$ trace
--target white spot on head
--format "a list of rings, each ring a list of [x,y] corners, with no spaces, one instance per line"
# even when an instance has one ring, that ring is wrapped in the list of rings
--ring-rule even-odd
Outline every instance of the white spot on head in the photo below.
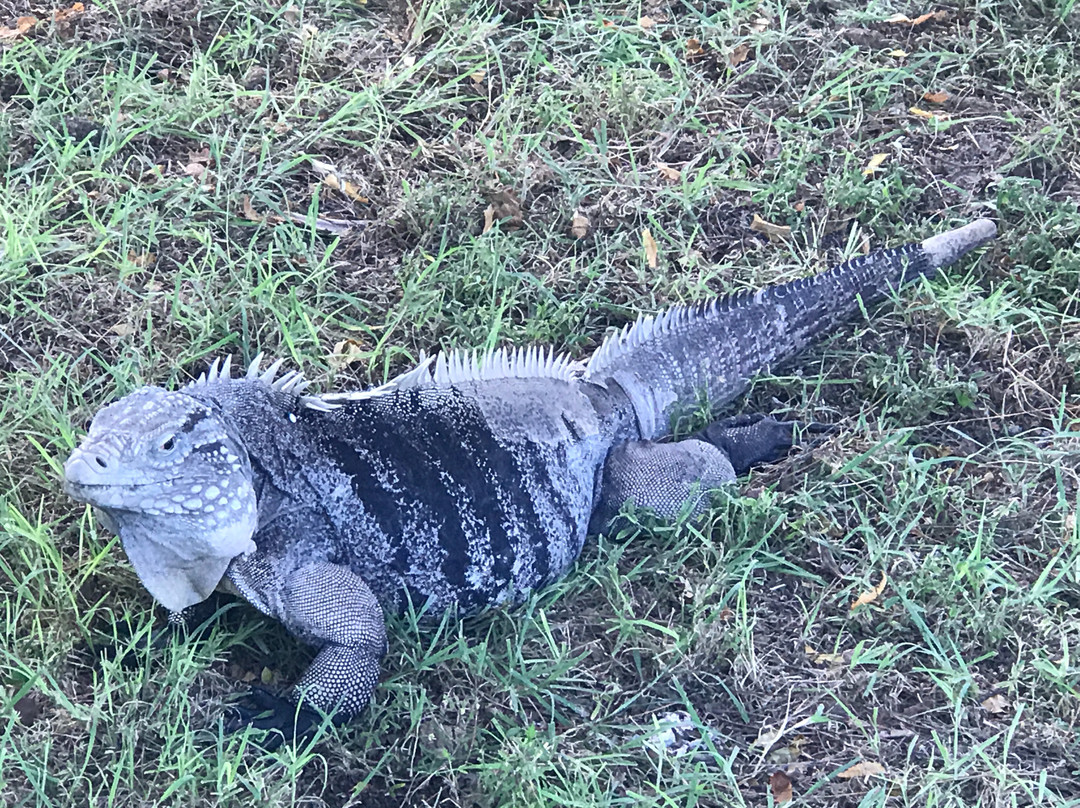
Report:
[[[206,489],[205,495],[207,499],[213,499],[218,497],[220,493],[219,487],[212,485]],[[193,493],[198,493],[199,489],[194,487],[191,489]]]
[[[189,488],[190,493],[197,494],[202,491],[202,485],[198,484],[194,484]]]
[[[185,507],[190,510],[195,510],[199,509],[203,507],[203,503],[201,499],[197,498],[192,498],[187,500],[183,503]]]

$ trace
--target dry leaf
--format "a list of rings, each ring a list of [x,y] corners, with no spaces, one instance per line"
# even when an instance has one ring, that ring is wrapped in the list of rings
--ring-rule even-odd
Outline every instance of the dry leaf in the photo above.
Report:
[[[737,46],[728,57],[729,64],[733,67],[739,65],[747,59],[750,51],[750,46],[744,43]]]
[[[795,212],[802,212],[805,208],[805,201],[800,200],[795,203],[794,208]]]
[[[327,232],[337,235],[343,235],[349,233],[355,228],[362,228],[366,226],[366,222],[354,220],[336,219],[325,217],[316,217],[313,223],[314,228],[320,231]],[[284,219],[274,216],[268,216],[267,220],[275,223],[287,220],[301,226],[308,226],[308,219],[305,214],[294,212],[287,212]],[[293,262],[300,262],[300,257],[294,257]]]
[[[909,54],[905,51],[901,49],[895,49],[888,52],[888,56],[896,58],[906,58]]]
[[[1077,522],[1077,516],[1075,512],[1067,515],[1064,521],[1064,534],[1063,539],[1066,543],[1071,541],[1076,536]]]
[[[655,269],[658,265],[658,246],[649,228],[643,228],[642,233],[642,242],[649,267]]]
[[[6,39],[11,40],[25,35],[38,22],[37,18],[30,16],[22,16],[17,18],[15,28],[9,28],[5,26],[0,26],[0,40]]]
[[[923,14],[913,20],[900,12],[883,21],[887,23],[900,24],[907,24],[913,27],[920,25],[930,20],[934,20],[941,21],[947,19],[948,13],[943,10]]]
[[[853,610],[859,606],[866,605],[875,601],[882,593],[887,583],[887,576],[883,570],[880,583],[872,589],[861,593],[856,600],[852,602],[850,609]]]
[[[263,216],[259,215],[254,209],[248,195],[244,195],[242,199],[242,208],[245,218],[251,221],[259,222],[263,221]]]
[[[504,189],[499,191],[488,194],[489,207],[485,212],[485,226],[483,232],[487,232],[495,222],[499,222],[502,229],[507,230],[516,230],[522,226],[524,219],[524,215],[521,208],[521,203],[512,190]],[[491,224],[488,223],[489,212],[490,210]]]
[[[694,38],[689,38],[686,42],[686,55],[687,59],[701,57],[704,53],[704,48],[698,39]]]
[[[1011,705],[1008,699],[1004,695],[998,694],[989,697],[981,702],[981,706],[988,712],[995,715],[998,715],[1005,712]]]
[[[127,258],[129,262],[140,269],[144,269],[153,265],[156,261],[156,254],[152,252],[142,253],[136,253],[133,251],[129,251]]]
[[[590,223],[588,218],[580,212],[575,212],[571,222],[571,232],[576,239],[582,239],[588,234]]]
[[[874,761],[861,761],[836,775],[842,779],[848,779],[884,774],[886,770],[882,764]]]
[[[826,664],[832,667],[844,665],[846,661],[844,654],[828,653],[818,652],[812,647],[806,644],[804,650],[808,657],[816,664]]]
[[[917,117],[928,119],[941,118],[940,114],[927,111],[917,107],[913,107],[909,109],[909,113]]]
[[[750,226],[751,231],[759,232],[767,236],[771,242],[780,242],[790,236],[792,227],[773,224],[764,220],[759,215],[754,214],[753,220]]]
[[[795,736],[787,746],[779,746],[772,749],[768,755],[768,760],[770,764],[778,766],[786,766],[796,762],[802,756],[802,748],[805,744],[807,740],[805,736]]]
[[[930,103],[942,104],[949,98],[949,94],[945,92],[925,92],[922,99]]]
[[[495,211],[493,205],[488,205],[483,214],[484,218],[484,222],[482,230],[482,233],[486,233],[492,229],[494,225],[494,220]]]
[[[401,57],[401,64],[406,68],[411,68],[415,65],[416,61],[416,56],[411,54],[406,54]]]
[[[351,364],[363,361],[364,355],[364,350],[360,343],[352,339],[346,339],[336,343],[327,361],[333,369],[339,370]]]
[[[864,176],[870,176],[878,170],[889,156],[887,153],[879,153],[872,156],[865,168],[861,171]]]
[[[63,9],[63,8],[54,10],[53,15],[54,21],[60,22],[82,13],[86,10],[84,4],[80,2],[76,2],[69,9]]]
[[[474,83],[479,84],[483,84],[485,80],[486,76],[486,71],[482,70],[478,70],[470,74],[470,77]]]
[[[751,29],[758,33],[764,32],[770,26],[770,20],[766,17],[757,17],[751,24]]]
[[[771,774],[769,779],[770,789],[774,801],[778,804],[789,802],[793,798],[792,787],[792,782],[786,773],[780,771],[776,771]]]
[[[196,179],[197,180],[202,178],[206,170],[205,165],[198,163],[190,163],[184,167],[183,173]]]
[[[665,179],[672,182],[678,182],[681,178],[681,172],[665,163],[658,161],[656,165],[658,170]]]
[[[211,162],[211,155],[208,147],[205,147],[196,152],[188,152],[188,162],[191,163],[207,165]]]
[[[355,184],[347,180],[342,180],[335,174],[329,174],[323,177],[323,183],[329,187],[339,191],[354,200],[363,203],[370,202],[369,198],[360,193],[359,187]]]
[[[655,26],[656,20],[648,16],[642,16],[638,21],[638,25],[643,29],[648,30]]]
[[[119,322],[108,329],[110,332],[122,337],[131,336],[135,331],[134,325],[124,322]]]

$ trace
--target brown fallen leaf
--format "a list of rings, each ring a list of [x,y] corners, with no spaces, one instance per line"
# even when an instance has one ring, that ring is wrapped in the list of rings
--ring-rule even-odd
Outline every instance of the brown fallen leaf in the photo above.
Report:
[[[482,234],[485,234],[493,228],[495,219],[495,211],[494,206],[488,205],[483,213],[484,221],[482,229]]]
[[[874,155],[873,155],[867,164],[862,170],[862,174],[865,176],[871,176],[877,171],[888,158],[888,153],[879,153]]]
[[[489,207],[485,212],[485,226],[483,232],[487,232],[496,222],[500,223],[500,227],[505,230],[516,230],[522,226],[524,219],[521,203],[513,191],[507,188],[493,193],[488,194]],[[491,219],[489,225],[489,214]]]
[[[129,251],[127,258],[129,262],[140,269],[144,269],[153,265],[156,261],[156,254],[152,252],[140,253],[136,253],[133,251]]]
[[[744,43],[737,46],[728,57],[728,62],[733,68],[746,60],[750,51],[750,46]]]
[[[930,20],[942,21],[948,18],[948,12],[943,10],[933,12],[925,13],[914,19],[912,19],[901,13],[895,14],[883,22],[894,24],[906,24],[912,27],[918,26]]]
[[[37,24],[38,19],[32,16],[18,16],[14,29],[4,26],[0,26],[0,40],[12,40],[24,36]]]
[[[923,99],[929,103],[942,104],[949,98],[949,94],[946,92],[928,92],[923,93]]]
[[[130,336],[136,332],[134,326],[126,322],[118,322],[109,328],[108,331],[122,337]]]
[[[486,71],[482,70],[478,70],[470,74],[470,78],[475,84],[482,85],[485,81],[486,75]]]
[[[770,790],[774,801],[778,804],[782,804],[790,801],[793,797],[792,782],[788,775],[782,771],[775,771],[770,776]]]
[[[340,177],[333,165],[318,160],[312,159],[311,164],[322,176],[322,182],[329,187],[342,193],[357,202],[368,203],[370,199],[362,194],[358,185]]]
[[[909,54],[905,51],[901,49],[895,49],[888,52],[888,56],[901,59],[906,58]]]
[[[197,180],[200,180],[206,172],[206,166],[200,163],[193,163],[186,164],[183,173]]]
[[[909,108],[909,113],[915,116],[928,120],[948,120],[948,114],[941,112],[932,112],[916,107]]]
[[[263,221],[264,217],[256,212],[253,207],[249,195],[244,195],[242,198],[242,210],[245,218],[251,221],[259,222]]]
[[[861,777],[884,774],[886,770],[882,764],[874,761],[861,761],[836,775],[842,779],[851,779]]]
[[[887,583],[887,578],[886,573],[882,571],[880,583],[873,588],[860,594],[856,600],[852,602],[850,609],[853,610],[859,606],[866,605],[875,601],[882,593]]]
[[[642,242],[647,262],[650,268],[656,269],[658,265],[658,245],[651,233],[650,228],[643,228],[642,233]]]
[[[662,162],[656,162],[657,169],[664,178],[665,179],[671,182],[678,182],[681,178],[681,172],[667,164]]]
[[[826,664],[832,667],[841,666],[845,664],[845,658],[844,654],[818,652],[811,646],[804,644],[804,651],[814,664]]]
[[[364,360],[364,350],[362,345],[358,342],[352,339],[346,339],[336,343],[333,348],[331,353],[328,358],[328,363],[334,370],[339,370],[350,365]]]
[[[989,697],[981,702],[981,706],[988,712],[994,715],[999,715],[1008,710],[1011,704],[1007,697],[1001,694],[997,694]]]
[[[689,38],[686,42],[686,59],[692,59],[700,57],[704,55],[704,49],[700,41],[696,38]]]
[[[66,20],[83,13],[85,9],[83,2],[76,2],[69,9],[61,8],[53,11],[53,17],[54,21],[58,22]]]
[[[571,221],[571,232],[575,238],[580,240],[585,237],[588,233],[590,225],[589,219],[585,215],[576,211]]]
[[[791,233],[791,227],[773,224],[761,218],[758,214],[755,214],[749,228],[753,231],[759,232],[767,236],[770,242],[780,242],[789,237]]]
[[[645,30],[648,30],[654,27],[656,23],[656,20],[648,16],[643,16],[639,18],[638,22],[638,26]]]

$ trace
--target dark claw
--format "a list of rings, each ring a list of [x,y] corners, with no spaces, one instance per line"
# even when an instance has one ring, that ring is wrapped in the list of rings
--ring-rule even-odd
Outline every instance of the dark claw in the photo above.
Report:
[[[797,434],[824,434],[836,431],[837,426],[815,422],[781,421],[763,414],[747,414],[725,419],[711,424],[693,437],[712,443],[726,453],[737,475],[743,476],[755,465],[774,462],[784,457],[794,444]]]
[[[240,703],[232,705],[224,721],[224,731],[229,734],[238,732],[247,727],[268,733],[260,745],[268,751],[272,751],[287,741],[292,742],[312,736],[323,723],[322,717],[315,711],[276,694],[261,686],[253,686]]]

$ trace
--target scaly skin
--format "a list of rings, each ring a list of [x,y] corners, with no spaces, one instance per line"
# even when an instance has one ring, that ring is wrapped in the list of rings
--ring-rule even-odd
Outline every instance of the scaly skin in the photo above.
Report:
[[[292,696],[345,719],[358,713],[371,697],[385,645],[383,611],[413,607],[436,619],[450,608],[462,616],[521,599],[565,574],[579,554],[589,528],[600,530],[628,499],[670,518],[691,498],[791,446],[791,426],[766,418],[722,422],[680,443],[655,443],[679,407],[690,404],[703,386],[719,406],[740,393],[755,374],[788,357],[867,301],[914,276],[931,272],[994,237],[993,223],[982,221],[923,242],[861,258],[813,278],[643,320],[608,341],[586,365],[533,350],[511,354],[499,351],[480,360],[440,356],[376,391],[310,398],[296,373],[275,381],[276,365],[260,376],[257,359],[245,378],[232,379],[227,365],[177,392],[145,387],[98,412],[84,441],[65,464],[65,488],[75,499],[95,505],[120,539],[141,580],[158,601],[176,613],[204,599],[216,586],[233,591],[321,650]],[[284,709],[269,725],[290,726]]]

